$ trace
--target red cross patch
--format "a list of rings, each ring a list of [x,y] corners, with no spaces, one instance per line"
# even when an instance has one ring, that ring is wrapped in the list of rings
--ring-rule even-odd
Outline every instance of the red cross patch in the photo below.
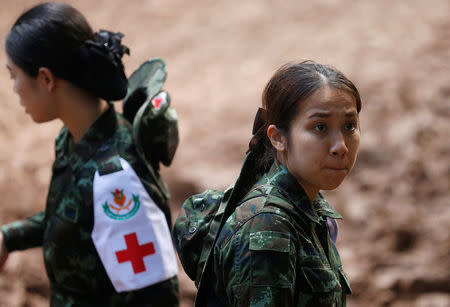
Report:
[[[158,110],[161,106],[161,102],[164,100],[160,97],[155,97],[152,101],[152,103],[154,107],[154,108]]]
[[[132,265],[135,274],[140,273],[146,271],[146,268],[143,259],[146,256],[150,255],[155,254],[155,250],[154,245],[152,242],[141,245],[139,244],[136,233],[131,233],[124,236],[124,237],[126,243],[127,249],[116,252],[116,256],[119,263],[121,263],[130,261]]]
[[[168,103],[167,98],[167,93],[163,91],[164,92],[161,92],[152,99],[151,102],[155,110],[159,110],[162,107]]]

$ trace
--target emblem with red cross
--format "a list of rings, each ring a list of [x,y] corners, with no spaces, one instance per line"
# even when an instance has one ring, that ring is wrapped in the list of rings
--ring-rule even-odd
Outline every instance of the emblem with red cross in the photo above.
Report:
[[[152,103],[155,109],[158,110],[161,106],[161,102],[162,104],[163,100],[161,97],[155,97],[154,99],[153,97]]]
[[[155,254],[155,250],[154,245],[152,242],[141,245],[139,244],[136,233],[131,233],[124,236],[127,247],[127,249],[116,252],[116,256],[119,263],[130,261],[132,265],[135,274],[140,273],[146,271],[146,268],[143,259],[146,256],[150,255]]]

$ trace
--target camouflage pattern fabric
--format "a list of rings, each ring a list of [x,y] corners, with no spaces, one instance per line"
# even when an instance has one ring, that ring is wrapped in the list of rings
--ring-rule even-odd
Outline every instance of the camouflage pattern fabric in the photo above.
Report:
[[[244,201],[227,220],[218,236],[214,250],[214,279],[209,281],[211,291],[207,306],[297,306],[301,307],[346,306],[346,295],[351,293],[349,282],[343,270],[339,255],[331,238],[327,223],[327,218],[342,218],[339,214],[331,208],[319,193],[312,205],[301,186],[282,165],[274,164],[247,195]]]
[[[7,224],[2,227],[6,247],[10,252],[38,246],[43,247],[45,265],[50,282],[51,292],[50,305],[59,307],[90,306],[178,306],[178,282],[175,278],[135,291],[116,293],[105,271],[91,238],[93,223],[93,178],[97,169],[102,175],[121,170],[119,156],[127,160],[137,173],[148,193],[165,214],[170,226],[170,212],[166,201],[148,176],[148,170],[138,156],[132,139],[131,126],[121,115],[115,112],[112,104],[109,109],[98,119],[78,143],[74,144],[67,128],[62,129],[56,140],[56,154],[45,212],[40,213],[28,219]]]
[[[190,197],[183,203],[173,229],[172,234],[173,240],[183,267],[188,276],[194,281],[198,291],[196,299],[196,305],[202,306],[203,302],[199,302],[204,298],[203,294],[209,294],[208,287],[210,283],[212,266],[211,264],[212,252],[218,234],[225,221],[231,214],[238,204],[253,186],[263,175],[255,173],[255,165],[257,160],[254,152],[249,152],[245,159],[236,182],[225,191],[208,190],[201,194],[194,195]]]
[[[182,265],[189,278],[194,281],[197,288],[201,277],[205,263],[214,244],[214,241],[217,234],[217,230],[222,218],[224,207],[232,191],[231,187],[224,192],[216,190],[208,190],[200,194],[194,195],[190,197],[184,202],[173,228],[172,233],[173,239]]]

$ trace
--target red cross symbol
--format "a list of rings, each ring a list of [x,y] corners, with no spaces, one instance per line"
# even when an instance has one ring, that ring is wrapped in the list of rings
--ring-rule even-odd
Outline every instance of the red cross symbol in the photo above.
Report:
[[[116,252],[116,256],[119,263],[130,261],[132,265],[135,274],[146,271],[145,265],[143,259],[145,256],[155,254],[155,250],[154,245],[152,242],[141,245],[139,244],[136,233],[131,233],[124,236],[127,247],[127,249]]]
[[[152,103],[156,110],[157,108],[157,111],[160,107],[161,103],[163,100],[163,99],[159,97],[155,97],[152,101]]]

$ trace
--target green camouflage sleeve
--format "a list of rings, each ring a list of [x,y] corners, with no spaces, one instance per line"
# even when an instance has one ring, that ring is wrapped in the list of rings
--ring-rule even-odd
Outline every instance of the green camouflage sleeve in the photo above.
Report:
[[[41,246],[43,239],[45,212],[41,212],[27,219],[16,221],[9,224],[3,225],[1,229],[3,233],[5,246],[6,246],[8,251],[11,252],[17,250],[22,250],[34,247]]]
[[[294,243],[293,228],[287,220],[279,215],[271,213],[262,213],[257,215],[238,230],[219,252],[220,256],[215,270],[222,268],[224,285],[227,299],[232,306],[292,306],[294,302],[296,255]]]

